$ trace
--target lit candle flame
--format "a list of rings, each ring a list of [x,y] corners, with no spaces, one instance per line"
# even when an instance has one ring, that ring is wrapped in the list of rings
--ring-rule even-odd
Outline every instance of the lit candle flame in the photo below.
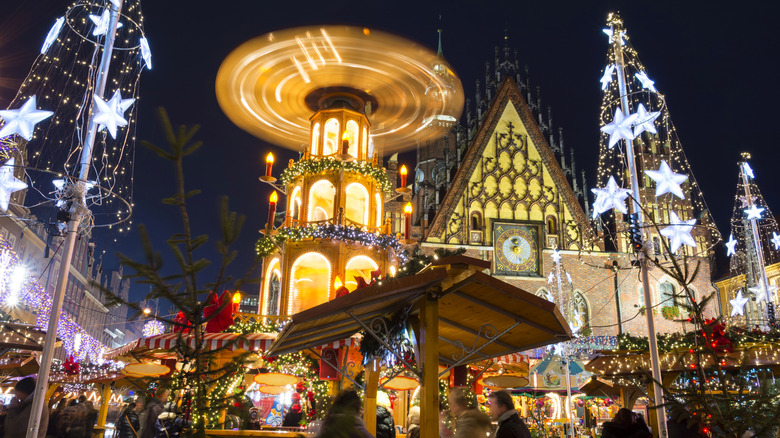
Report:
[[[273,203],[277,203],[278,199],[278,196],[276,191],[273,191],[270,197],[270,202]]]
[[[408,171],[405,165],[402,165],[400,169],[400,175],[405,176],[406,176]]]
[[[411,202],[408,202],[404,208],[404,213],[408,215],[411,215],[412,211],[412,206]]]
[[[343,284],[339,276],[338,275],[335,277],[334,284],[334,289],[336,290],[340,289],[343,285]]]
[[[274,157],[272,153],[269,153],[266,158],[266,163],[268,164],[272,164],[274,161]]]
[[[232,298],[232,302],[235,304],[240,304],[241,300],[241,294],[240,292],[236,292],[233,296]]]

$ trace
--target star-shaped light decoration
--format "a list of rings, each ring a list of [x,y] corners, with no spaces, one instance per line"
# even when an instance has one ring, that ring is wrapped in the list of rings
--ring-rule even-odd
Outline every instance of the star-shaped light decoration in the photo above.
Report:
[[[753,171],[749,164],[747,162],[743,162],[742,165],[743,170],[746,175],[750,178],[753,179],[755,178],[754,175]]]
[[[608,144],[608,148],[610,149],[621,139],[633,139],[634,135],[631,127],[636,119],[636,114],[632,114],[626,117],[619,107],[615,112],[612,122],[601,127],[601,131],[605,132],[610,136]]]
[[[749,220],[754,219],[761,219],[762,215],[762,213],[765,209],[764,208],[760,208],[756,205],[751,206],[753,207],[744,210],[744,211],[747,215],[747,219]]]
[[[694,248],[697,246],[695,241],[690,234],[696,223],[696,219],[685,221],[680,220],[676,213],[672,211],[670,214],[670,225],[660,230],[660,233],[664,236],[670,239],[671,252],[676,253],[683,244],[690,246]]]
[[[572,279],[569,273],[567,272],[566,271],[565,275],[567,279],[568,283],[572,284]]]
[[[93,30],[93,36],[98,36],[105,35],[108,31],[109,24],[110,20],[110,14],[108,9],[104,9],[103,13],[100,16],[91,14],[89,15],[90,21],[91,19],[95,26]],[[117,22],[117,29],[122,27],[124,25],[120,22]]]
[[[119,90],[116,91],[110,100],[106,101],[95,95],[94,99],[96,110],[94,121],[99,125],[99,129],[107,128],[112,138],[116,138],[117,127],[126,126],[128,122],[124,117],[124,112],[131,106],[135,99],[122,99]]]
[[[735,298],[729,301],[732,307],[731,315],[729,316],[733,317],[737,315],[744,315],[744,305],[750,300],[742,296],[742,290],[739,290]]]
[[[771,241],[775,249],[776,250],[780,250],[780,235],[773,231],[773,235],[772,236]]]
[[[65,19],[64,17],[61,17],[56,20],[54,24],[48,33],[46,37],[43,45],[41,49],[40,53],[43,54],[49,49],[56,39],[60,32],[63,26]]]
[[[650,80],[649,78],[645,72],[639,72],[635,74],[635,76],[641,83],[643,88],[654,92],[658,92],[654,86],[654,81]]]
[[[559,262],[560,264],[560,258],[561,256],[559,250],[555,249],[551,256],[551,257],[554,263],[558,264]]]
[[[662,160],[659,170],[646,170],[645,173],[656,182],[656,187],[655,196],[659,197],[667,193],[671,193],[681,199],[685,199],[685,196],[680,186],[688,177],[683,174],[674,173],[665,160]]]
[[[735,255],[736,251],[736,249],[735,248],[738,242],[734,239],[733,234],[731,234],[729,240],[725,244],[727,248],[727,256],[731,256]]]
[[[614,64],[610,64],[605,68],[604,73],[600,80],[601,84],[601,88],[602,90],[606,90],[609,84],[612,80],[613,75],[615,70],[615,66]]]
[[[774,292],[778,290],[778,286],[772,285],[768,286],[765,291],[763,279],[760,279],[758,285],[747,288],[750,292],[754,293],[757,301],[762,301],[767,300],[768,296],[771,296]]]
[[[15,192],[29,187],[26,183],[18,179],[14,176],[15,158],[13,157],[0,167],[0,208],[3,211],[7,211],[11,195]]]
[[[548,283],[553,283],[554,277],[554,275],[551,271],[550,274],[548,276]]]
[[[148,41],[145,36],[140,39],[140,45],[142,57],[144,60],[146,68],[150,70],[152,69],[151,52],[149,46]]]
[[[36,107],[37,103],[36,96],[31,96],[19,109],[13,110],[0,110],[0,116],[5,122],[4,126],[0,129],[0,138],[15,134],[17,134],[29,142],[32,138],[34,129],[36,124],[45,119],[53,115],[53,111],[38,110]]]
[[[120,0],[110,0],[110,1],[114,6],[118,8],[119,6],[120,8]]]
[[[614,39],[613,36],[613,32],[612,28],[605,28],[602,30],[609,38],[609,42],[612,43]],[[622,43],[626,32],[625,30],[621,30],[620,33],[620,37]]]
[[[635,137],[645,131],[655,134],[657,133],[654,122],[660,115],[661,111],[651,112],[647,111],[643,104],[640,103],[637,108],[635,124],[633,135]]]
[[[613,176],[610,176],[606,187],[602,189],[591,189],[596,196],[593,208],[593,216],[594,220],[599,214],[614,208],[625,214],[628,212],[625,204],[625,199],[629,196],[630,190],[621,188],[617,184]]]

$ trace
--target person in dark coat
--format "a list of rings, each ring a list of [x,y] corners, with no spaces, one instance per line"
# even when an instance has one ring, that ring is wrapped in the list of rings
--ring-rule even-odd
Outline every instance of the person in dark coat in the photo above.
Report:
[[[4,422],[4,438],[24,438],[27,432],[28,424],[30,418],[36,383],[35,378],[27,377],[15,383],[14,390],[14,397],[10,405],[6,410],[7,413]],[[45,438],[48,426],[48,409],[44,408],[42,411],[37,438]]]
[[[616,414],[612,421],[605,422],[602,426],[601,438],[648,438],[652,436],[646,425],[641,424],[635,420],[635,416],[633,412],[626,408],[621,408]]]
[[[515,409],[513,400],[510,394],[506,391],[495,391],[489,395],[489,410],[490,418],[498,422],[498,428],[496,432],[495,438],[531,438],[530,431]]]
[[[338,394],[334,400],[332,405],[325,417],[321,428],[317,438],[375,438],[368,431],[361,416],[363,409],[360,397],[355,390],[345,390]]]
[[[168,400],[169,389],[159,388],[155,396],[149,399],[142,415],[145,419],[141,422],[142,428],[138,438],[154,438],[156,434],[156,426],[159,415],[163,413],[164,409],[164,403]]]
[[[117,438],[138,438],[138,434],[140,427],[140,421],[137,410],[139,406],[135,402],[131,402],[127,406],[120,414],[119,418],[117,421]]]
[[[378,405],[377,408],[376,433],[376,438],[396,438],[396,433],[395,424],[391,412],[384,406]]]

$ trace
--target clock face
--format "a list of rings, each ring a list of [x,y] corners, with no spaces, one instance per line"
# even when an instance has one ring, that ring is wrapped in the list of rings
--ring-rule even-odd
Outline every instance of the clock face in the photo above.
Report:
[[[496,261],[496,272],[500,274],[515,275],[538,275],[538,257],[537,240],[538,232],[536,226],[531,225],[507,224],[496,224],[494,228]]]

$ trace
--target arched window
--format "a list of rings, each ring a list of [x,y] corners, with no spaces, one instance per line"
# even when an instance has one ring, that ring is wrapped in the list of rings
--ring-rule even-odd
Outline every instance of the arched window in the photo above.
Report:
[[[476,212],[472,212],[471,217],[471,229],[474,230],[483,230],[482,216],[480,212]]]
[[[301,205],[302,201],[300,196],[301,190],[301,186],[296,186],[293,191],[291,198],[290,212],[292,219],[296,220],[300,220],[300,215]]]
[[[334,213],[335,187],[327,180],[321,180],[313,183],[310,190],[308,214],[308,221],[320,221],[329,219],[333,217]]]
[[[677,301],[675,298],[675,289],[674,285],[667,281],[660,284],[659,288],[660,294],[660,299],[663,306],[673,306],[677,305]]]
[[[346,130],[349,136],[349,145],[347,153],[352,156],[356,158],[360,158],[358,153],[359,149],[359,136],[360,132],[358,124],[353,120],[349,120],[346,124]]]
[[[536,295],[548,301],[553,302],[555,301],[552,292],[545,288],[539,288],[541,289],[537,290]]]
[[[312,155],[319,155],[320,125],[319,123],[315,123],[312,131],[311,152]]]
[[[275,258],[270,262],[266,272],[265,280],[263,290],[263,307],[260,312],[265,315],[279,315],[280,311],[279,307],[281,290],[281,276],[279,259]]]
[[[370,273],[378,269],[377,263],[367,256],[360,255],[355,257],[354,257],[347,262],[345,269],[346,282],[345,287],[351,291],[355,290],[357,287],[357,282],[356,277],[362,277],[368,284],[371,280],[371,276]]]
[[[311,252],[302,255],[293,263],[290,273],[290,282],[288,302],[288,316],[329,301],[330,296],[331,272],[330,263],[326,257],[319,253]]]
[[[327,120],[324,126],[325,130],[323,148],[321,155],[326,156],[338,153],[340,142],[340,129],[339,120],[332,118]]]
[[[346,196],[345,209],[345,217],[350,220],[358,224],[365,225],[369,224],[369,195],[367,190],[361,183],[352,183],[347,186],[345,192]]]
[[[377,227],[381,227],[383,225],[382,221],[383,217],[383,208],[382,197],[380,193],[376,193],[375,195],[376,203],[375,207],[376,215],[376,225]]]
[[[367,162],[368,161],[372,159],[372,157],[369,153],[368,146],[368,135],[367,128],[364,127],[362,132],[361,143],[361,148],[364,154],[364,158]]]
[[[555,217],[551,216],[547,218],[547,234],[551,235],[555,235],[558,233],[557,226],[557,221]]]
[[[573,298],[571,321],[572,327],[577,329],[588,326],[589,322],[589,306],[586,298],[580,291],[575,291]]]

